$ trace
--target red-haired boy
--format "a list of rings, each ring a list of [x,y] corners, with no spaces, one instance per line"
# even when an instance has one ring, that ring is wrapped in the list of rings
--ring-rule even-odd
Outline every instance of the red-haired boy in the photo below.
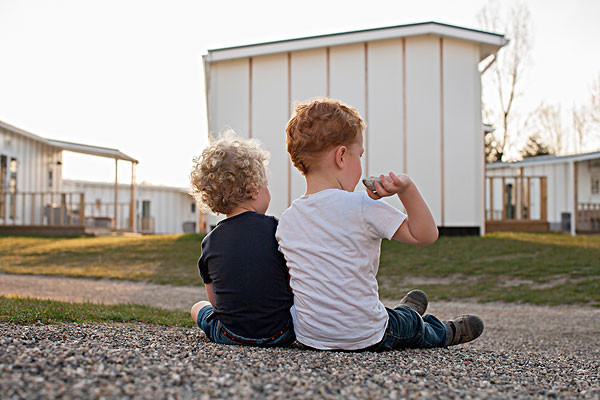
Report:
[[[411,291],[394,310],[387,308],[379,301],[376,274],[378,269],[381,239],[385,238],[415,245],[426,245],[437,241],[438,230],[428,207],[412,180],[405,174],[380,175],[380,182],[375,182],[375,191],[353,192],[362,175],[363,135],[365,124],[356,110],[338,101],[327,99],[317,99],[296,106],[295,111],[286,128],[287,149],[294,165],[306,178],[306,194],[295,201],[282,215],[277,229],[276,236],[290,272],[290,283],[294,296],[294,305],[291,310],[297,340],[307,347],[326,350],[365,350],[378,351],[402,348],[443,347],[471,341],[483,332],[483,322],[477,316],[465,315],[450,321],[442,321],[431,315],[424,315],[428,300],[422,291]],[[378,199],[397,194],[406,209],[406,214]]]

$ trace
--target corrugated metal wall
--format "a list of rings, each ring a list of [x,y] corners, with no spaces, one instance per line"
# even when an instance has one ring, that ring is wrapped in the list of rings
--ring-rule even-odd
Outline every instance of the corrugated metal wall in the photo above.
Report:
[[[257,137],[272,154],[270,184],[272,199],[268,213],[279,216],[289,205],[292,200],[302,195],[305,189],[304,178],[290,165],[285,146],[285,126],[295,101],[302,101],[315,96],[328,96],[339,99],[358,109],[368,124],[365,139],[364,175],[393,172],[407,172],[418,185],[428,203],[439,226],[483,226],[484,216],[483,199],[483,137],[481,128],[480,75],[478,70],[479,48],[475,43],[429,36],[393,39],[210,63],[208,74],[208,91],[209,129],[213,134],[232,127],[239,135]],[[391,198],[386,200],[401,208],[398,198]],[[360,184],[356,190],[364,190]]]

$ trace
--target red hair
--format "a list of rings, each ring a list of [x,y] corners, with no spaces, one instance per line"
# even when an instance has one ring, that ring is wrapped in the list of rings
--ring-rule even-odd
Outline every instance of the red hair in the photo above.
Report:
[[[294,113],[286,125],[286,140],[287,150],[294,166],[304,175],[308,173],[311,165],[318,156],[333,147],[352,144],[356,139],[358,134],[363,132],[366,126],[357,110],[339,101],[325,98],[318,98],[296,104]]]

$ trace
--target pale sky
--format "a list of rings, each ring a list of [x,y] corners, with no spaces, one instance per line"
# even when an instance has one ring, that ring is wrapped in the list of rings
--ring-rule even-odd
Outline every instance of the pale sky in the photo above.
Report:
[[[476,14],[484,2],[473,0],[396,0],[194,1],[172,0],[0,0],[0,120],[44,137],[118,149],[138,159],[137,180],[158,184],[187,187],[192,156],[199,155],[206,142],[206,120],[202,55],[212,48],[419,22],[432,21],[477,28]],[[534,41],[531,57],[533,61],[523,86],[523,94],[516,104],[525,115],[542,101],[569,106],[587,101],[591,83],[600,71],[600,54],[597,43],[600,38],[600,0],[532,0],[526,2],[532,14]],[[65,153],[63,171],[64,178],[107,181],[114,180],[114,160]],[[120,162],[120,181],[129,181],[130,163]],[[508,8],[513,2],[508,0],[499,2]]]

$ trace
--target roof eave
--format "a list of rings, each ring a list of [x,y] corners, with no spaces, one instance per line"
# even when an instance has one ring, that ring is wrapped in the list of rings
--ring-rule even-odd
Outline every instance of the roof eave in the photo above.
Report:
[[[494,53],[508,42],[504,35],[465,28],[433,22],[422,23],[389,27],[319,36],[286,40],[210,50],[205,57],[207,63],[272,54],[357,43],[405,37],[429,35],[439,36],[476,42],[480,44],[480,61]]]
[[[44,138],[24,130],[11,125],[4,122],[0,121],[0,128],[2,128],[14,133],[21,135],[29,139],[37,141],[45,144],[50,145],[47,139]]]
[[[133,162],[133,163],[138,164],[138,160],[123,153],[116,149],[107,148],[82,144],[55,140],[50,139],[46,139],[49,145],[68,151],[115,159]]]
[[[502,162],[486,163],[486,169],[513,168],[528,167],[526,166],[545,164],[557,164],[571,162],[578,162],[596,159],[600,159],[600,152],[591,152],[587,153],[559,156],[539,156],[512,162]]]

